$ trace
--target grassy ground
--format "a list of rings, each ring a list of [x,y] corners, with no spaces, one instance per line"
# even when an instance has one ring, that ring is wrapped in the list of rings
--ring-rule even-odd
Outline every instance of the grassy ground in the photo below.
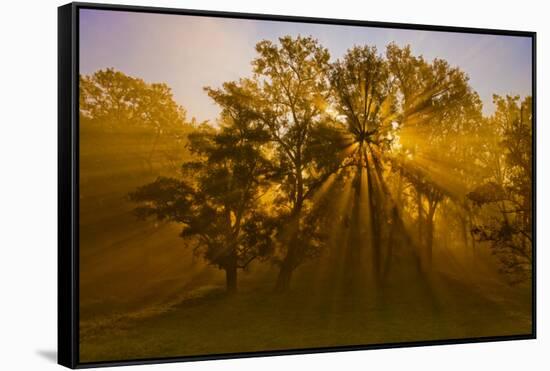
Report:
[[[529,289],[469,284],[439,274],[428,282],[412,284],[404,280],[394,282],[376,295],[373,290],[367,290],[354,298],[332,290],[311,290],[298,279],[294,289],[287,294],[275,295],[266,289],[245,287],[234,296],[226,296],[220,287],[204,287],[174,306],[152,308],[137,313],[112,317],[102,322],[81,323],[81,339],[80,352],[81,362],[197,355],[366,344],[524,334],[531,333],[530,300]]]

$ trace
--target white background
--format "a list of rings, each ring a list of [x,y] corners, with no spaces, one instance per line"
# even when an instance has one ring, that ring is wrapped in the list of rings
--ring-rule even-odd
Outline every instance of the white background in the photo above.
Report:
[[[61,369],[56,363],[56,173],[57,143],[56,139],[57,65],[57,6],[64,3],[54,0],[6,0],[0,9],[0,215],[0,370],[40,370]],[[550,224],[544,213],[549,208],[550,194],[546,192],[550,179],[545,167],[550,159],[550,132],[545,122],[549,109],[544,104],[547,88],[550,84],[546,68],[550,62],[548,42],[550,30],[546,1],[466,0],[443,1],[403,0],[370,1],[364,0],[311,1],[287,0],[254,1],[236,0],[120,1],[127,4],[336,18],[538,31],[538,141],[538,247],[538,340],[351,352],[143,366],[138,369],[173,370],[257,370],[311,369],[322,370],[407,369],[427,371],[432,370],[541,370],[550,368],[550,339],[548,293],[550,263],[546,249]]]

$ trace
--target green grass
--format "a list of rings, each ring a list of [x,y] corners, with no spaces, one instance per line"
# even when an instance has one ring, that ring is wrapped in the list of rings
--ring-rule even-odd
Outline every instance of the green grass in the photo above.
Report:
[[[527,334],[531,332],[530,303],[529,288],[508,288],[504,286],[467,284],[438,274],[429,282],[422,283],[403,280],[393,282],[380,293],[368,289],[353,298],[331,289],[311,290],[306,282],[297,281],[293,290],[285,295],[275,295],[266,289],[260,289],[249,285],[233,296],[224,295],[220,288],[204,288],[168,307],[145,310],[132,314],[114,316],[109,320],[81,323],[82,338],[80,348],[81,362],[165,357],[321,347],[492,336]]]

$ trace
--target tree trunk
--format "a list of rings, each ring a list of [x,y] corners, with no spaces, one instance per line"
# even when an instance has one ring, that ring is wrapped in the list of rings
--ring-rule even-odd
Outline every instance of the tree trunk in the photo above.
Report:
[[[225,267],[226,277],[226,292],[229,294],[233,294],[237,292],[237,266],[236,261],[232,262]]]
[[[382,263],[381,258],[381,248],[380,244],[381,240],[381,233],[379,221],[378,208],[372,176],[368,161],[366,166],[367,174],[368,197],[369,207],[369,215],[371,227],[371,246],[373,255],[373,266],[374,278],[376,287],[379,287],[381,282],[381,267]]]
[[[429,271],[432,271],[433,251],[434,224],[434,218],[438,203],[437,201],[429,201],[429,209],[426,218],[426,266]]]
[[[357,173],[354,179],[354,194],[351,217],[350,229],[350,236],[348,240],[348,247],[346,257],[346,267],[344,281],[344,290],[348,291],[352,293],[356,291],[359,285],[358,285],[361,263],[360,264],[361,255],[360,251],[361,247],[361,229],[360,210],[362,178],[362,167],[357,165]]]
[[[289,255],[286,256],[281,265],[277,279],[275,288],[275,292],[282,293],[287,291],[290,289],[290,285],[294,268],[292,263],[289,258]]]
[[[469,233],[469,237],[471,248],[472,266],[475,266],[477,260],[476,243],[475,238],[473,238]],[[468,220],[467,218],[468,226],[468,231],[471,231],[473,226],[473,219],[471,211],[468,211]]]
[[[300,219],[301,205],[294,209],[292,220],[290,221],[291,235],[287,248],[286,254],[281,263],[280,268],[275,287],[275,292],[284,292],[289,290],[293,271],[298,266],[298,257],[297,255],[299,227]]]
[[[387,253],[382,276],[384,285],[387,281],[391,269],[393,258],[393,250],[395,234],[396,230],[395,229],[399,217],[396,205],[391,208],[391,225],[389,229],[387,243]]]
[[[433,252],[433,219],[429,217],[428,217],[426,221],[427,222],[426,235],[426,266],[428,270],[432,270]]]
[[[290,230],[291,235],[285,256],[281,264],[275,287],[276,292],[289,291],[292,274],[297,265],[297,239],[299,232],[300,220],[301,212],[304,201],[304,187],[302,173],[302,168],[301,149],[298,149],[294,163],[294,168],[296,177],[295,184],[295,192],[296,192],[292,214]]]
[[[420,192],[416,190],[417,194],[417,198],[418,218],[418,226],[417,224],[418,230],[418,241],[419,247],[422,247],[423,243],[423,230],[422,226],[423,220],[423,213],[422,196]]]

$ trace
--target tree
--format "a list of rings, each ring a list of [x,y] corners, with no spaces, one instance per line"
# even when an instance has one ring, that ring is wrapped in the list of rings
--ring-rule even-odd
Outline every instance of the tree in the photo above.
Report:
[[[276,285],[276,291],[284,291],[289,288],[293,271],[319,246],[314,225],[304,214],[307,201],[321,184],[324,173],[314,172],[314,158],[306,154],[314,128],[322,122],[328,91],[326,75],[328,70],[329,52],[315,40],[309,37],[296,37],[286,36],[279,38],[279,45],[265,39],[256,45],[257,57],[252,61],[254,78],[234,83],[225,83],[221,89],[207,89],[211,97],[221,106],[229,110],[240,109],[262,126],[267,133],[272,144],[272,155],[271,160],[276,171],[275,175],[279,184],[274,197],[275,208],[279,211],[278,216],[280,229],[277,235],[280,241],[279,259],[274,260],[280,265],[280,271]]]
[[[311,223],[307,223],[303,217],[304,205],[319,185],[316,175],[312,170],[313,158],[304,156],[314,128],[324,119],[323,115],[328,95],[327,75],[330,55],[316,40],[310,37],[285,37],[279,38],[279,46],[265,39],[256,45],[257,57],[253,62],[253,68],[256,78],[260,81],[262,101],[268,103],[262,105],[259,116],[269,132],[276,147],[277,155],[276,160],[279,173],[283,180],[280,190],[282,196],[279,200],[288,206],[288,212],[282,215],[287,228],[282,235],[287,236],[280,262],[280,270],[275,289],[282,292],[289,288],[293,272],[317,245],[313,234],[308,239],[306,232],[311,231]]]
[[[466,124],[472,125],[472,118],[481,122],[481,105],[478,95],[470,88],[468,76],[458,68],[452,67],[444,60],[436,58],[430,63],[419,57],[413,56],[409,47],[400,48],[393,43],[387,47],[386,55],[391,75],[397,85],[399,101],[399,114],[397,118],[400,126],[402,151],[413,158],[413,161],[398,161],[396,165],[400,169],[399,174],[407,179],[414,190],[415,207],[417,216],[418,243],[422,250],[420,252],[425,268],[431,269],[433,252],[434,220],[438,207],[446,197],[453,196],[459,198],[447,184],[426,169],[426,163],[422,164],[422,158],[437,159],[442,163],[454,155],[453,151],[463,147],[458,142],[460,135],[466,135],[468,128]],[[460,171],[459,166],[446,171]]]
[[[94,146],[93,151],[110,150],[112,155],[115,147],[122,148],[121,154],[129,149],[124,146],[127,142],[133,154],[132,161],[138,160],[149,173],[154,173],[167,166],[177,168],[182,160],[186,135],[191,127],[186,121],[185,110],[174,101],[171,89],[164,83],[147,83],[141,79],[132,77],[114,69],[98,70],[93,75],[80,77],[80,122],[81,134],[91,139],[86,142]],[[110,161],[117,160],[111,156]]]
[[[532,98],[528,97],[520,101],[518,96],[495,97],[496,111],[488,122],[495,130],[494,134],[500,139],[500,144],[491,155],[495,160],[491,167],[491,175],[485,179],[485,183],[475,188],[468,194],[468,198],[476,205],[480,214],[477,222],[471,230],[476,241],[488,244],[501,263],[501,270],[511,283],[518,283],[530,279],[532,274],[532,236],[533,232],[532,217],[532,129]]]
[[[374,47],[356,46],[348,51],[342,60],[336,61],[331,67],[330,79],[337,116],[343,119],[342,123],[352,149],[348,160],[355,165],[355,173],[353,182],[354,192],[351,221],[351,237],[349,241],[348,255],[349,275],[346,280],[346,284],[351,290],[356,286],[360,260],[360,252],[363,239],[361,232],[363,223],[370,222],[369,236],[372,253],[372,266],[376,280],[380,280],[381,256],[382,201],[381,187],[375,183],[375,177],[382,182],[380,152],[388,150],[388,135],[392,129],[392,120],[394,113],[394,98],[387,63]],[[368,220],[361,220],[360,213],[362,197],[363,177],[364,171],[367,179]]]
[[[145,218],[153,216],[159,219],[183,224],[181,236],[185,238],[192,238],[195,243],[195,251],[201,254],[207,262],[225,271],[227,292],[232,293],[237,290],[237,269],[246,269],[254,259],[268,256],[271,252],[273,227],[272,219],[264,213],[259,205],[258,200],[267,185],[267,180],[272,169],[262,150],[262,145],[270,139],[265,132],[241,112],[232,111],[225,109],[222,114],[221,128],[217,129],[205,124],[189,136],[190,150],[197,156],[197,160],[185,162],[182,167],[183,175],[182,179],[160,177],[153,183],[141,187],[129,195],[130,199],[140,204],[135,211],[138,217]]]

